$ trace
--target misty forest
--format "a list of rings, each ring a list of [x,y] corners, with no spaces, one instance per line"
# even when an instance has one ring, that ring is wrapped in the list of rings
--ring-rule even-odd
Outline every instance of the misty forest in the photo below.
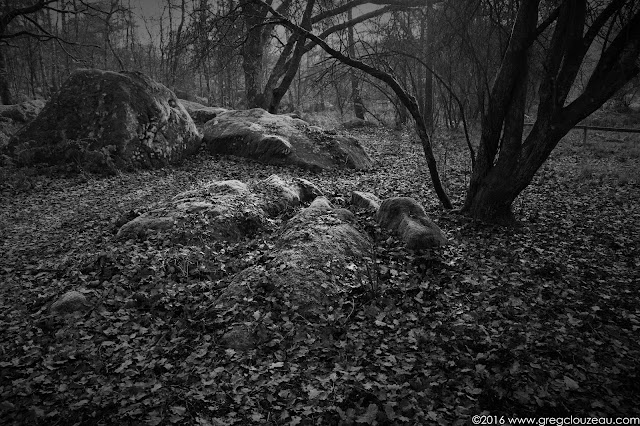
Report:
[[[640,1],[620,0],[2,0],[0,6],[0,423],[16,425],[413,425],[532,424],[569,424],[569,417],[612,421],[640,417]]]

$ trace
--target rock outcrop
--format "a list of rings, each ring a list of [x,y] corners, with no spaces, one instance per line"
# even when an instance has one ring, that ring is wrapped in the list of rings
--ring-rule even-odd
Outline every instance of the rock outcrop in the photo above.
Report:
[[[361,170],[371,169],[373,163],[357,140],[351,137],[332,134],[319,128],[310,127],[305,121],[288,116],[271,114],[264,110],[258,108],[245,111],[229,111],[219,114],[216,119],[207,123],[204,127],[204,135],[203,144],[206,150],[215,154],[222,154],[250,158],[263,163],[284,165],[289,164],[316,171],[325,169],[346,168]]]
[[[377,215],[377,222],[383,227],[395,233],[404,241],[407,248],[414,249],[420,249],[435,248],[446,245],[448,241],[444,233],[427,215],[424,209],[418,202],[411,198],[407,197],[395,197],[384,200],[380,206]]]
[[[41,163],[53,165],[73,163],[91,172],[112,173],[119,169],[155,168],[180,161],[187,156],[196,152],[200,145],[201,138],[190,116],[172,92],[164,86],[137,72],[114,72],[91,69],[82,69],[73,73],[57,93],[46,105],[36,119],[19,131],[8,143],[8,152],[19,166]]]
[[[248,268],[236,275],[217,301],[216,309],[226,310],[237,304],[241,306],[257,294],[283,301],[293,306],[307,319],[326,311],[326,306],[334,296],[352,286],[361,285],[362,277],[366,275],[366,260],[371,254],[372,244],[368,237],[359,232],[353,225],[355,218],[348,210],[333,207],[325,197],[318,197],[311,204],[288,221],[278,238],[275,249],[267,264]],[[239,312],[247,311],[246,318],[242,318],[244,324],[231,327],[223,337],[223,344],[238,350],[252,349],[264,336],[259,336],[258,329],[247,326],[247,322],[258,322],[259,318],[252,317],[253,310],[239,308]]]

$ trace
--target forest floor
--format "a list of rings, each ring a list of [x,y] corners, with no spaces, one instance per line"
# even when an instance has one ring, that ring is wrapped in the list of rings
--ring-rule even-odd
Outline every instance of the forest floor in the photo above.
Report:
[[[112,178],[32,176],[25,170],[0,169],[0,417],[5,424],[197,424],[202,425],[295,424],[468,424],[473,415],[498,416],[493,423],[508,424],[508,416],[636,416],[640,415],[640,137],[633,134],[591,133],[586,146],[578,130],[565,138],[514,205],[520,225],[511,229],[489,226],[441,208],[433,194],[421,149],[408,133],[374,128],[354,131],[378,165],[374,171],[312,174],[291,168],[273,167],[233,158],[202,157],[168,170],[121,174]],[[361,228],[376,241],[376,265],[360,286],[342,294],[318,324],[295,323],[293,311],[265,317],[264,325],[282,336],[252,351],[238,352],[217,345],[227,322],[225,315],[212,315],[211,304],[230,275],[268,256],[271,236],[208,248],[167,246],[162,239],[116,242],[113,222],[128,210],[144,211],[182,191],[216,179],[261,179],[273,174],[304,177],[319,185],[336,205],[346,206],[351,190],[372,191],[380,197],[409,196],[419,200],[453,243],[439,252],[412,252],[376,226],[372,217],[358,212]],[[454,203],[460,207],[469,175],[468,156],[460,134],[440,134],[434,140],[443,178]],[[95,309],[69,317],[50,317],[48,307],[61,293],[81,288]],[[109,272],[100,262],[107,257],[116,263]]]

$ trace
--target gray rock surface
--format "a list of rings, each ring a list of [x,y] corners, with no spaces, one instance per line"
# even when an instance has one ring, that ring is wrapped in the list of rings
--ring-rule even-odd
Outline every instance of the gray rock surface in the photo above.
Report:
[[[366,270],[367,257],[371,256],[372,244],[368,237],[359,232],[351,223],[353,215],[344,209],[336,209],[325,197],[319,197],[288,221],[280,235],[268,264],[248,268],[236,275],[217,301],[217,309],[225,310],[236,305],[242,306],[247,299],[263,293],[268,296],[295,305],[303,316],[310,319],[326,311],[326,306],[335,295],[354,285],[359,285]],[[259,327],[248,327],[243,324],[231,328],[223,337],[223,344],[238,350],[251,349],[266,336],[260,336]],[[248,315],[243,319],[249,322],[257,322],[254,317]]]

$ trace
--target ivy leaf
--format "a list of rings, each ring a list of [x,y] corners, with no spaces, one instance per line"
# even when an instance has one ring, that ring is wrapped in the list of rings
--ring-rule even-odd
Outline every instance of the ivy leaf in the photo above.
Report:
[[[362,415],[357,418],[356,421],[358,423],[373,424],[377,416],[378,412],[378,407],[377,405],[372,403],[367,408],[366,412]]]
[[[572,379],[566,376],[564,376],[564,382],[567,389],[572,390],[578,390],[580,387],[578,383]]]
[[[308,395],[309,399],[315,399],[319,397],[321,395],[322,391],[310,386],[308,389]]]

